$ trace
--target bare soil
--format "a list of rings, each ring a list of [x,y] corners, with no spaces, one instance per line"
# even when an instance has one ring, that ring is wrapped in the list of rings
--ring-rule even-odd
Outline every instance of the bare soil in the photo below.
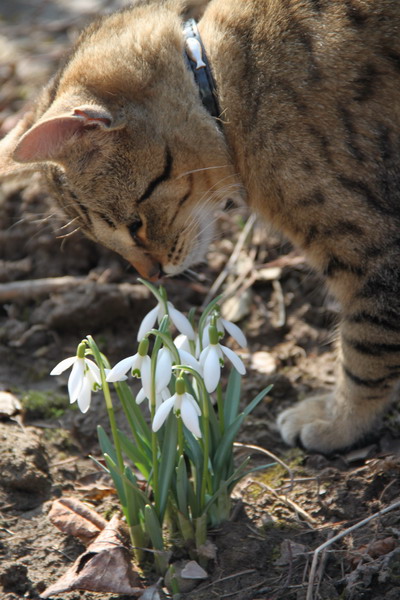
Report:
[[[394,406],[370,438],[349,452],[328,457],[288,448],[280,440],[274,421],[279,411],[309,394],[332,389],[335,383],[334,348],[331,341],[338,308],[299,254],[277,236],[256,226],[248,237],[235,265],[218,291],[233,291],[230,309],[248,336],[249,348],[244,356],[248,369],[243,392],[243,404],[269,383],[275,384],[270,393],[247,421],[239,441],[254,444],[276,453],[293,470],[294,482],[291,487],[288,472],[279,465],[244,480],[235,490],[231,520],[209,535],[217,549],[216,559],[209,566],[209,579],[182,598],[193,600],[217,598],[248,600],[299,600],[306,599],[314,550],[337,534],[375,514],[370,520],[327,547],[320,555],[312,599],[397,600],[400,596],[400,508],[378,515],[400,499],[400,415],[398,406]],[[66,570],[85,549],[79,541],[58,531],[46,518],[53,500],[66,495],[83,499],[107,517],[117,509],[116,495],[96,488],[96,468],[89,455],[99,455],[95,425],[107,422],[104,407],[96,396],[87,416],[68,408],[65,381],[48,376],[52,367],[61,359],[74,353],[77,343],[90,332],[113,363],[134,350],[136,326],[153,301],[137,282],[135,273],[118,257],[88,241],[66,224],[40,178],[36,175],[5,183],[0,190],[0,390],[10,391],[23,405],[7,412],[0,398],[0,597],[8,600],[35,599]],[[0,25],[0,126],[5,133],[12,125],[17,114],[54,69],[62,53],[80,29],[98,11],[118,6],[118,2],[70,2],[37,0],[29,3],[15,0],[2,10]],[[221,238],[210,247],[209,261],[194,282],[184,277],[164,282],[170,298],[180,310],[201,306],[218,274],[224,269],[243,229],[244,213],[221,215]],[[100,596],[87,592],[64,593],[65,600],[92,600]],[[150,571],[143,571],[143,586],[156,582],[157,576]],[[255,465],[266,459],[254,451]],[[104,595],[100,597],[121,600],[127,596]],[[45,279],[40,288],[31,285],[37,279]]]

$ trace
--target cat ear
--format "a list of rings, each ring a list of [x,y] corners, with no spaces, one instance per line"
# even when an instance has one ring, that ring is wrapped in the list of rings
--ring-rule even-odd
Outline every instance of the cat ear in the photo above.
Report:
[[[114,129],[119,126],[113,126],[113,119],[111,114],[107,110],[98,108],[93,106],[79,107],[74,109],[73,114],[63,114],[55,116],[46,115],[35,125],[24,134],[15,147],[12,158],[19,163],[29,163],[44,162],[58,159],[64,151],[66,145],[75,134],[83,133],[88,130],[98,127],[102,129]]]

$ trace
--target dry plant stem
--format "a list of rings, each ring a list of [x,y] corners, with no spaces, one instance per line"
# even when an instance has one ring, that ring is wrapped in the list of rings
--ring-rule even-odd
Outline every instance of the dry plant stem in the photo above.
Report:
[[[246,444],[238,442],[234,442],[234,447],[246,449],[251,450],[261,453],[271,458],[286,469],[289,475],[290,479],[290,486],[289,491],[293,490],[294,475],[292,470],[285,462],[270,451],[262,447],[256,445],[250,444]]]
[[[306,600],[313,600],[313,591],[314,583],[318,562],[319,554],[327,548],[355,530],[365,525],[371,521],[400,507],[400,500],[383,509],[375,513],[343,531],[325,542],[317,548],[314,552],[310,573],[310,576],[308,584]]]
[[[258,481],[253,482],[258,485],[272,494],[278,499],[285,504],[303,518],[309,525],[314,525],[318,522],[302,508],[297,504],[293,501],[288,498],[277,493],[273,488],[262,482]]]
[[[247,221],[240,235],[233,251],[223,270],[214,282],[204,300],[201,308],[204,309],[209,303],[214,296],[216,296],[219,289],[227,277],[230,273],[233,266],[236,262],[239,255],[244,245],[248,235],[254,224],[256,219],[256,215],[251,215]]]

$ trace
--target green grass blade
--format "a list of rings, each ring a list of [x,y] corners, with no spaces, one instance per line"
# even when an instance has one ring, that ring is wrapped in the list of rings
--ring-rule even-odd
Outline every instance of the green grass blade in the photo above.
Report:
[[[122,431],[118,430],[118,434],[123,452],[124,452],[127,457],[137,468],[148,481],[151,472],[152,466],[151,462],[152,458],[150,449],[146,446],[140,449],[125,435]]]
[[[224,412],[225,428],[229,427],[237,416],[238,415],[240,399],[241,395],[241,375],[233,368],[230,373],[228,381],[227,388],[225,393],[224,406]]]
[[[157,511],[160,516],[161,521],[163,520],[168,500],[171,484],[171,480],[175,469],[177,458],[177,431],[178,427],[176,415],[170,414],[166,422],[164,439],[161,454],[161,459],[159,471],[159,506],[157,507]]]

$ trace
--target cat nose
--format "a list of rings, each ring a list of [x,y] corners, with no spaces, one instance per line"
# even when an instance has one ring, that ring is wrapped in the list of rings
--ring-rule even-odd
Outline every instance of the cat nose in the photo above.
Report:
[[[158,263],[154,264],[152,269],[150,269],[148,275],[148,279],[153,282],[156,282],[162,279],[165,274],[162,267],[161,263]]]

